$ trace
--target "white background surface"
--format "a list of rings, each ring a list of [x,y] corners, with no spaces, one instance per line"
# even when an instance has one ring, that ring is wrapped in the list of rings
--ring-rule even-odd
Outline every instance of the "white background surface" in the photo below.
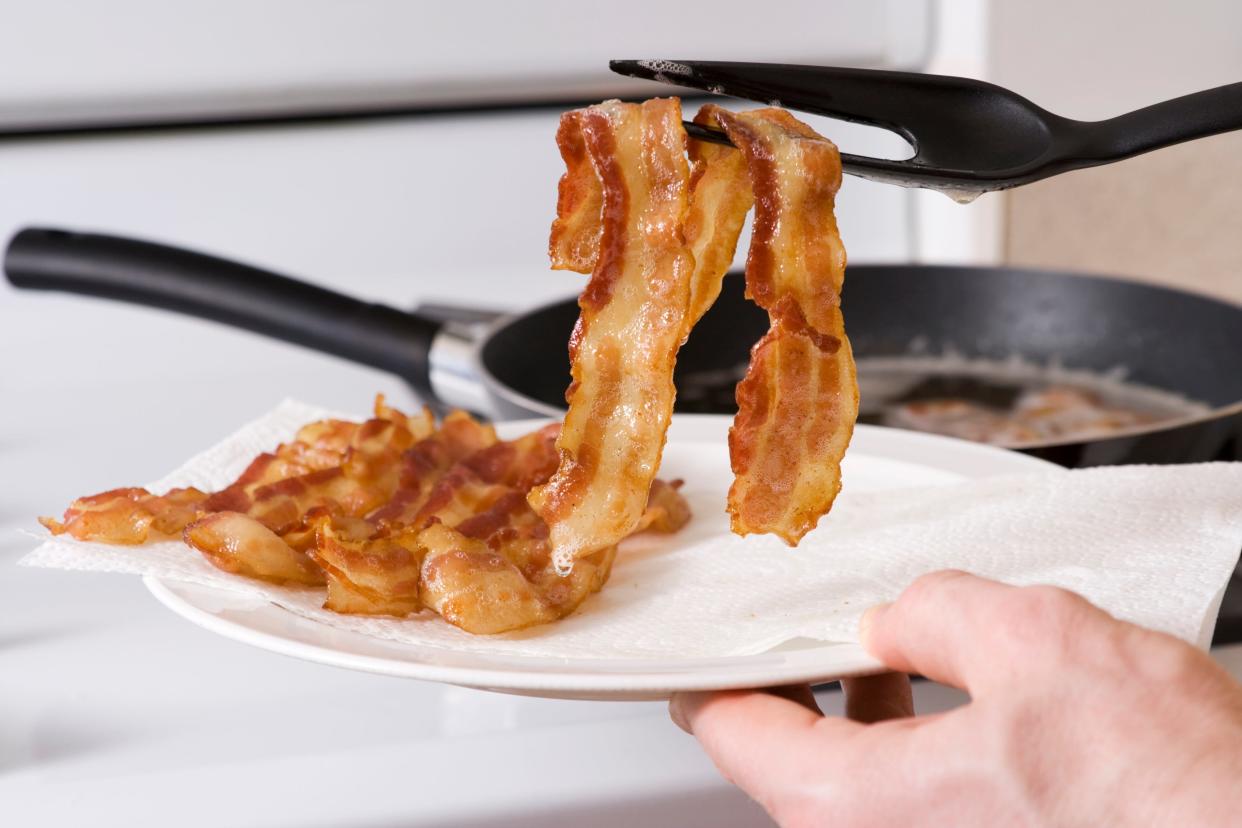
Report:
[[[355,108],[380,105],[434,106],[536,99],[592,99],[638,92],[646,85],[612,75],[601,57],[804,62],[879,68],[917,67],[927,61],[930,0],[768,0],[760,14],[725,2],[629,0],[622,6],[551,0],[525,0],[519,3],[462,0],[452,3],[412,3],[399,0],[180,0],[103,0],[91,3],[43,0],[10,11],[0,32],[0,76],[11,81],[0,86],[0,127],[29,127],[193,114],[237,115],[252,111],[297,111],[324,106]]]

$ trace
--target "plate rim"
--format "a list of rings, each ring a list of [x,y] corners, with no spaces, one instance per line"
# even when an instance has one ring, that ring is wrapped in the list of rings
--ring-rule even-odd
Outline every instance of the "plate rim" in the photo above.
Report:
[[[686,665],[674,671],[644,671],[637,666],[651,659],[565,659],[567,669],[522,670],[521,662],[555,662],[559,659],[472,653],[483,665],[470,667],[391,658],[339,649],[257,629],[200,606],[176,588],[227,592],[198,584],[186,584],[149,575],[142,582],[157,600],[175,614],[208,631],[239,642],[298,659],[370,673],[505,692],[579,698],[662,698],[673,692],[735,689],[784,683],[814,682],[883,671],[884,666],[854,642],[827,642],[797,650],[771,651],[753,655],[669,660],[670,665]],[[902,453],[903,448],[920,449],[1001,461],[1013,470],[966,475],[969,480],[1013,472],[1060,469],[1049,461],[1006,449],[944,436],[864,424],[856,426],[851,448],[861,443],[886,445],[889,453]],[[727,415],[674,415],[669,437],[697,441],[719,439],[733,420]],[[519,432],[550,421],[547,417],[497,423],[499,432]],[[274,603],[253,599],[262,611],[285,613],[309,625],[319,623]],[[764,665],[762,682],[755,682],[760,663],[747,671],[747,662],[778,657],[782,663]],[[634,668],[620,673],[599,668],[607,662],[634,664]],[[416,654],[421,646],[375,639],[394,646],[407,647]],[[946,466],[909,460],[942,471]],[[823,659],[831,652],[831,667]],[[424,649],[445,649],[423,644]]]
[[[866,653],[859,644],[847,642],[827,642],[800,650],[763,653],[745,656],[677,660],[674,664],[721,665],[693,671],[645,672],[639,670],[620,672],[585,672],[580,669],[525,671],[518,668],[471,668],[395,660],[344,651],[283,637],[225,619],[188,601],[169,583],[151,575],[143,576],[145,586],[162,605],[194,624],[229,639],[302,660],[382,675],[492,690],[557,691],[628,694],[635,693],[659,693],[711,689],[734,689],[757,686],[740,675],[736,663],[775,655],[791,663],[779,673],[781,683],[799,683],[824,678],[823,668],[814,657],[829,651],[850,659],[856,666],[833,672],[834,677],[860,675],[884,671],[883,664]],[[524,661],[535,657],[476,654],[478,659]],[[312,624],[319,623],[271,603],[280,612],[289,612],[299,620]],[[653,661],[653,659],[611,659],[618,664]],[[588,659],[565,659],[567,664],[594,664]],[[191,588],[219,591],[199,584],[183,584]],[[418,647],[389,642],[395,646]],[[538,658],[549,663],[556,659]]]

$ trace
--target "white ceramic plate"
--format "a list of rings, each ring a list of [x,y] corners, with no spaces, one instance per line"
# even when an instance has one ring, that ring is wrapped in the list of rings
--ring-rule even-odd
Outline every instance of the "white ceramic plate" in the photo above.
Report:
[[[577,699],[661,699],[676,691],[741,688],[824,681],[876,671],[880,666],[857,645],[810,641],[792,642],[765,653],[745,657],[665,659],[557,659],[476,654],[395,642],[329,627],[257,598],[201,586],[146,577],[145,582],[153,594],[172,611],[207,629],[233,639],[289,656],[351,669],[518,694]],[[859,491],[952,483],[967,479],[1050,468],[1050,464],[1022,454],[948,438],[870,426],[858,426],[843,468],[845,485]],[[692,460],[706,444],[718,452],[726,439],[730,417],[675,416],[661,473],[666,478],[696,478]],[[502,437],[524,433],[544,421],[525,421],[501,425]],[[730,481],[719,480],[721,504]]]

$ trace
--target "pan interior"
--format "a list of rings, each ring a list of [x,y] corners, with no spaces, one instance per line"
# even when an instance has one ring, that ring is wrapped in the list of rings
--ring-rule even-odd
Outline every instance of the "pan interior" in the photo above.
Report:
[[[842,303],[864,390],[869,387],[869,366],[891,363],[893,358],[918,357],[918,364],[936,365],[935,357],[945,357],[946,370],[929,372],[928,394],[955,388],[967,397],[974,396],[951,366],[953,360],[1041,367],[1120,379],[1216,408],[1242,402],[1242,372],[1235,367],[1242,352],[1242,308],[1194,294],[1125,280],[1006,268],[861,265],[849,267]],[[679,355],[676,374],[678,411],[730,413],[736,410],[732,388],[744,372],[751,347],[768,328],[767,314],[745,298],[741,274],[728,275],[719,300],[698,324]],[[528,397],[562,408],[569,377],[567,343],[579,312],[574,300],[566,300],[521,316],[496,331],[482,349],[483,364],[495,379]]]

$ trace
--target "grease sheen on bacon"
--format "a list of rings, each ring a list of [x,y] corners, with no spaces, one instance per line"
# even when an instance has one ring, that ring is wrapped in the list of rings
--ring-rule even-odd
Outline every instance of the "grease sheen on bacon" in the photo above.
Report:
[[[840,488],[840,464],[851,436],[858,409],[856,373],[839,303],[846,259],[834,216],[834,198],[842,180],[837,147],[783,110],[766,109],[736,114],[717,109],[710,113],[745,158],[755,202],[755,217],[746,269],[747,295],[770,313],[771,329],[753,348],[749,370],[737,390],[738,412],[728,440],[735,480],[729,492],[728,505],[734,533],[774,533],[793,546],[828,512]]]
[[[568,169],[560,184],[557,215],[550,246],[554,267],[592,271],[579,302],[581,313],[570,343],[572,381],[566,396],[569,407],[557,445],[561,461],[551,481],[531,492],[530,505],[547,522],[558,565],[565,570],[575,559],[613,545],[638,526],[659,464],[674,400],[673,371],[676,354],[688,332],[694,259],[683,233],[691,182],[679,101],[658,98],[637,105],[612,101],[564,114],[557,137]]]

